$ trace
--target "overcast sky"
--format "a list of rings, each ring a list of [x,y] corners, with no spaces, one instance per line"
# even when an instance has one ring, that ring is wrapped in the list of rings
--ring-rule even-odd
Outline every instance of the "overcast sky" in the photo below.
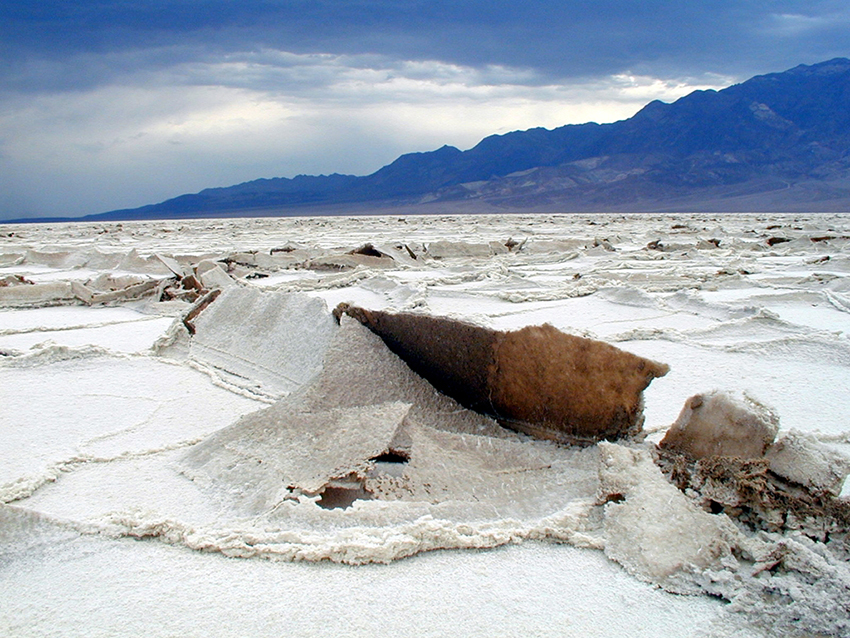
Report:
[[[266,177],[332,173],[369,174],[406,152],[432,150],[446,143],[467,150],[488,134],[590,121],[609,122],[629,117],[652,99],[671,101],[696,89],[724,87],[756,75],[850,55],[850,4],[845,0],[603,0],[599,1],[394,0],[3,0],[0,13],[0,218],[89,214],[153,203],[184,193]]]

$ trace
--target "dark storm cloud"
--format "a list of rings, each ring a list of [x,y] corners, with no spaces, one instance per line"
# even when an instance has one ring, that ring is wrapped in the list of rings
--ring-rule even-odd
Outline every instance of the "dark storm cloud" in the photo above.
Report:
[[[0,35],[6,85],[26,90],[86,87],[141,68],[161,68],[179,61],[201,60],[230,53],[273,49],[297,53],[372,54],[409,60],[428,59],[476,67],[495,65],[536,69],[541,78],[585,77],[630,71],[674,77],[714,73],[745,76],[759,70],[780,70],[800,62],[815,62],[850,51],[850,10],[844,1],[740,1],[622,0],[538,2],[411,0],[290,0],[255,2],[224,0],[142,0],[110,2],[52,0],[0,4]]]

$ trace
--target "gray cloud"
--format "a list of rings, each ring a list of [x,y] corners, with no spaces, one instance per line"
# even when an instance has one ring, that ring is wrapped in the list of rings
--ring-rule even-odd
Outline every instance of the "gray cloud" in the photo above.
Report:
[[[35,89],[40,81],[48,87],[88,86],[112,74],[90,61],[117,52],[131,52],[115,60],[155,67],[168,62],[160,57],[167,50],[175,61],[190,61],[242,51],[281,50],[296,53],[371,54],[409,60],[428,59],[476,67],[492,65],[530,68],[553,79],[617,73],[629,69],[642,72],[678,76],[711,72],[742,75],[825,59],[849,48],[847,3],[834,0],[753,2],[715,0],[694,3],[669,0],[625,2],[621,0],[525,2],[494,0],[400,0],[297,0],[235,3],[229,0],[159,0],[108,2],[47,0],[28,8],[22,3],[8,3],[0,12],[3,53],[9,62],[6,81],[20,88]],[[88,70],[70,63],[60,72],[64,59],[88,61]],[[34,59],[42,61],[41,74],[34,66]]]

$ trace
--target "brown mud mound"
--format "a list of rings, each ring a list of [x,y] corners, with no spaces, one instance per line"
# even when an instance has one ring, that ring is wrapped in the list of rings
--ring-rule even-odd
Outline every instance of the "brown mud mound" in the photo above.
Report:
[[[745,394],[739,397],[721,392],[694,395],[686,403],[676,421],[670,428],[660,444],[661,448],[697,459],[713,456],[732,456],[742,458],[760,458],[773,442],[778,431],[778,417],[768,408]]]
[[[779,426],[778,417],[768,408],[745,394],[741,396],[720,392],[692,396],[658,447],[658,464],[671,481],[707,511],[726,514],[752,528],[780,533],[796,531],[823,542],[836,538],[845,543],[850,525],[850,501],[838,497],[850,465],[846,459],[813,440],[792,431],[775,441]]]
[[[341,304],[333,313],[338,317],[345,313],[358,320],[376,334],[419,375],[466,407],[494,417],[504,426],[538,437],[568,443],[585,443],[636,435],[642,428],[642,392],[654,378],[665,375],[669,367],[626,352],[605,343],[565,334],[550,325],[527,327],[518,331],[502,332],[451,319],[410,313],[387,313]]]
[[[845,539],[850,528],[850,502],[824,491],[810,489],[786,480],[770,470],[767,459],[745,459],[723,456],[712,456],[695,461],[683,455],[662,451],[659,463],[662,470],[679,489],[692,497],[705,509],[713,513],[722,512],[752,528],[775,532],[799,531],[809,537],[823,542],[836,538]]]

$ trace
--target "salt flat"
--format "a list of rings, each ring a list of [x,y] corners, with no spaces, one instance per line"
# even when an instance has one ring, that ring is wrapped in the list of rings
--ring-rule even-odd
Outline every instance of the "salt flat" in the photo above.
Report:
[[[345,301],[369,308],[433,313],[503,330],[545,323],[670,365],[670,374],[653,382],[644,394],[648,440],[658,441],[691,395],[716,389],[748,393],[777,413],[781,430],[807,433],[839,453],[850,454],[850,278],[850,220],[844,215],[734,215],[536,215],[251,219],[0,226],[0,338],[0,582],[0,627],[5,635],[298,635],[635,636],[843,635],[850,590],[846,560],[794,536],[785,541],[802,563],[827,560],[830,579],[811,571],[751,574],[745,562],[705,567],[691,583],[703,594],[675,595],[676,586],[613,559],[596,498],[598,453],[485,433],[420,430],[418,442],[434,456],[415,471],[443,482],[446,497],[359,501],[347,509],[322,509],[310,497],[246,515],[233,495],[246,488],[208,465],[186,466],[199,449],[217,458],[240,443],[238,425],[255,423],[253,414],[312,383],[379,387],[392,382],[361,362],[356,335],[334,342],[321,314]],[[192,291],[174,291],[173,270],[218,278],[217,285],[250,292],[228,315],[188,337],[181,319],[191,306]],[[636,525],[635,539],[648,531],[657,510]],[[291,305],[289,293],[325,303]],[[259,445],[252,452],[265,461],[275,449]],[[333,377],[330,360],[351,368]],[[669,555],[681,550],[671,536]]]

